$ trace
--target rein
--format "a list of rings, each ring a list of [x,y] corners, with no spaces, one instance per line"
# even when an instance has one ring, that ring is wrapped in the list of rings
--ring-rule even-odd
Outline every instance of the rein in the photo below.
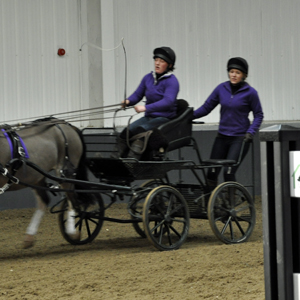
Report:
[[[17,177],[13,176],[9,173],[8,169],[4,168],[0,162],[0,173],[4,176],[8,178],[11,182],[10,184],[5,184],[3,188],[0,188],[0,194],[2,194],[13,184],[18,184],[35,189],[39,189],[44,190],[51,192],[63,192],[86,193],[98,193],[102,191],[98,188],[102,188],[105,192],[109,190],[113,193],[117,193],[117,192],[121,191],[125,192],[126,191],[132,194],[132,188],[126,186],[114,185],[112,191],[112,185],[108,184],[85,181],[63,177],[58,177],[50,174],[46,172],[40,168],[35,164],[29,161],[21,160],[23,163],[32,168],[46,177],[59,183],[65,183],[65,182],[73,184],[77,184],[83,186],[89,187],[90,186],[97,189],[80,190],[74,189],[63,189],[55,187],[46,187],[29,184],[19,180]]]
[[[60,113],[53,115],[47,115],[35,117],[26,118],[19,120],[9,120],[2,122],[6,124],[0,125],[0,128],[7,128],[7,123],[18,122],[9,126],[15,128],[35,126],[41,125],[51,125],[57,123],[72,122],[76,122],[94,120],[109,119],[114,117],[100,117],[99,115],[107,113],[111,113],[116,111],[116,107],[120,107],[120,104],[114,104],[114,105],[85,109],[79,110]],[[86,119],[82,119],[85,117],[89,117],[92,116],[98,116],[93,119],[90,118]],[[32,121],[26,122],[26,120],[31,120],[34,119],[40,122]],[[56,116],[60,116],[61,119],[57,119]]]

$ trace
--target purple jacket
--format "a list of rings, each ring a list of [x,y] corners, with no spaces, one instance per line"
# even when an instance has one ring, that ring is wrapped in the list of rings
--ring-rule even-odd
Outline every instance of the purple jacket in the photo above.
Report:
[[[144,76],[140,84],[134,93],[126,99],[130,100],[130,106],[137,104],[145,95],[146,99],[146,109],[145,116],[150,117],[163,117],[171,119],[176,116],[176,103],[177,95],[179,91],[179,83],[175,75],[170,72],[160,77],[157,82],[155,78],[155,73],[152,72]]]
[[[208,115],[219,103],[221,105],[220,114],[219,133],[229,136],[243,136],[247,132],[253,135],[258,131],[263,119],[263,113],[259,97],[257,91],[247,83],[234,94],[232,95],[231,89],[229,80],[217,86],[212,93],[201,107],[194,111],[194,119]],[[251,125],[248,116],[251,111],[253,112],[254,119]]]

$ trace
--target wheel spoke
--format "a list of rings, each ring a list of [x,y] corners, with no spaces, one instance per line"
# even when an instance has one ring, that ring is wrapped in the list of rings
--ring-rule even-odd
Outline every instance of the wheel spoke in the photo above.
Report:
[[[161,202],[162,203],[164,202],[160,199],[159,198],[158,202],[153,203],[152,206],[156,209],[163,215],[165,214],[165,212],[161,206]]]
[[[156,227],[155,225],[151,230],[151,232],[154,232],[154,230],[157,234],[157,231],[155,230],[159,229],[157,228],[163,225],[164,221],[163,219],[160,223],[156,223]]]
[[[238,221],[244,221],[250,224],[251,224],[251,216],[249,215],[244,215],[242,216],[237,216],[236,219]]]
[[[226,230],[228,226],[231,222],[231,217],[229,217],[224,226],[221,232],[223,235]]]
[[[173,232],[180,238],[182,235],[171,225],[170,224],[169,228],[172,229]]]
[[[160,229],[159,241],[160,245],[162,243],[163,233],[163,226],[165,225],[161,224]]]
[[[178,204],[178,206],[177,206],[171,211],[170,215],[172,215],[179,211],[183,208],[183,205],[182,204]]]
[[[243,235],[245,235],[245,233],[242,227],[241,227],[239,222],[237,221],[239,220],[235,220],[235,222],[237,226],[242,234]]]
[[[80,216],[79,220],[75,223],[75,228],[79,227],[78,228],[78,230],[81,231],[82,227],[82,219]]]
[[[170,247],[173,243],[172,242],[170,231],[170,230],[169,226],[166,226],[167,230],[168,239]]]
[[[95,218],[96,217],[92,218],[90,217],[85,219],[87,220],[95,224],[95,225],[99,224],[99,222],[100,218]],[[95,219],[97,220],[95,222],[94,218]]]
[[[217,221],[224,223],[223,219],[224,221],[224,217],[220,216],[221,217],[214,218],[215,222],[219,222]]]
[[[91,236],[91,233],[89,223],[87,219],[85,219],[86,230],[89,237]]]
[[[235,205],[235,188],[228,188],[228,196],[230,207],[231,208],[233,208]]]
[[[240,208],[235,210],[237,214],[238,213],[239,213],[246,210],[249,210],[250,207],[249,204],[246,205]]]
[[[223,206],[218,205],[218,206],[215,207],[219,210],[220,210],[224,212],[228,212],[229,210],[230,209],[226,208]]]
[[[175,196],[172,194],[171,194],[169,203],[167,209],[166,214],[169,215],[173,213],[173,210],[172,213],[171,212],[172,204],[173,206]]]

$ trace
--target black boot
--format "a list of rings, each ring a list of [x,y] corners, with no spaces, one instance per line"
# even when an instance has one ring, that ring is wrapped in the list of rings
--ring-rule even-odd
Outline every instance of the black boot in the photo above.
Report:
[[[144,143],[143,139],[137,139],[131,144],[131,148],[132,148],[129,152],[127,157],[130,158],[134,158],[138,160],[139,160],[142,154],[142,150],[144,145]]]
[[[113,158],[117,159],[125,156],[126,152],[127,152],[128,148],[126,140],[119,137],[117,137],[117,141],[112,153],[111,153],[110,157]]]

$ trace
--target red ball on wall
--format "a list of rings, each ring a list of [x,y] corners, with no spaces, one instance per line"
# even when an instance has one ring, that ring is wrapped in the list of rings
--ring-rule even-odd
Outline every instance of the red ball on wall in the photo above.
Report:
[[[57,54],[60,56],[64,56],[65,54],[65,50],[63,48],[59,48]]]

